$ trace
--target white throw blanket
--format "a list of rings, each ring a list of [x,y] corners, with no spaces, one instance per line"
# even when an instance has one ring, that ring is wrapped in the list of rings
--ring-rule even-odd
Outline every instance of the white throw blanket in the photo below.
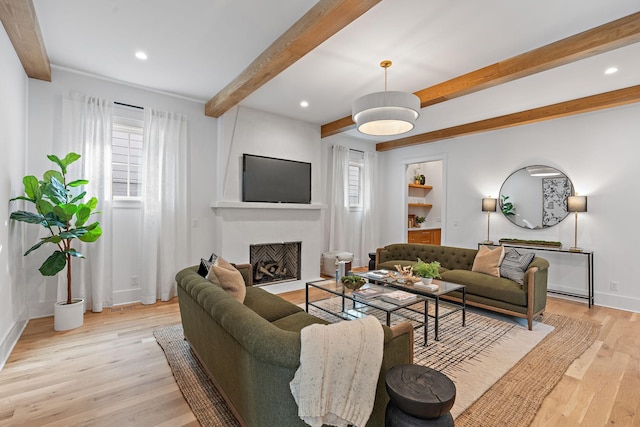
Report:
[[[314,324],[301,329],[301,344],[300,365],[290,384],[291,391],[298,406],[298,416],[310,426],[318,427],[324,424],[345,427],[349,424],[360,427],[364,426],[370,417],[375,399],[376,387],[382,362],[384,342],[384,332],[379,321],[373,315],[360,319],[327,325]]]

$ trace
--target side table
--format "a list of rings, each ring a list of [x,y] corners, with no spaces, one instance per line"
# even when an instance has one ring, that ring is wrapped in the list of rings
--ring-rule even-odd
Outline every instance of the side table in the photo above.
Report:
[[[385,415],[385,427],[443,426],[454,427],[454,421],[450,411],[455,401],[456,393],[455,385],[447,376],[436,370],[424,366],[414,365],[396,365],[388,370],[385,377],[386,388],[390,398]]]

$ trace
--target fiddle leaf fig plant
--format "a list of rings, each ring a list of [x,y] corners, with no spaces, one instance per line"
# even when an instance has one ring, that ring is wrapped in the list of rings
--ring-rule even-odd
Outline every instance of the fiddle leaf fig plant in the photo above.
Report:
[[[71,279],[71,257],[82,258],[85,257],[72,246],[75,238],[85,242],[94,242],[101,236],[102,231],[97,221],[87,224],[91,216],[100,212],[94,212],[99,202],[94,196],[86,202],[82,202],[87,193],[83,191],[75,195],[73,189],[89,183],[89,180],[81,179],[67,182],[67,167],[81,158],[79,154],[71,152],[61,159],[54,155],[46,156],[61,169],[60,171],[52,170],[45,172],[41,181],[32,175],[24,176],[23,181],[25,195],[16,197],[9,201],[22,200],[32,203],[35,207],[36,212],[18,210],[11,213],[10,218],[16,221],[40,225],[47,230],[48,236],[44,237],[24,253],[24,257],[48,243],[55,245],[55,250],[43,263],[39,269],[40,273],[45,276],[54,276],[67,267],[67,304],[72,304]]]

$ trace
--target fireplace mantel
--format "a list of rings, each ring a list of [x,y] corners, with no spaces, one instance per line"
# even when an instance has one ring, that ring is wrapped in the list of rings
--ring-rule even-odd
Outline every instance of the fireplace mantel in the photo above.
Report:
[[[315,203],[309,204],[283,203],[271,203],[249,202],[216,201],[215,201],[210,204],[210,208],[217,209],[272,209],[305,210],[322,210],[327,209],[327,205]]]

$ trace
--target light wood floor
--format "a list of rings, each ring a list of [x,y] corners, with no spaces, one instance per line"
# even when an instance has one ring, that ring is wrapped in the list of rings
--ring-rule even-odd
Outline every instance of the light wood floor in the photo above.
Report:
[[[86,314],[83,328],[66,332],[53,332],[53,318],[31,320],[5,367],[0,373],[0,426],[194,426],[198,425],[173,378],[162,351],[153,338],[152,330],[180,322],[178,304],[175,300],[151,306],[136,305]],[[587,308],[586,304],[549,298],[547,311],[595,321],[602,325],[602,330],[595,344],[575,362],[542,406],[532,426],[640,426],[640,315],[601,307]],[[304,302],[304,290],[282,295],[294,303]]]

